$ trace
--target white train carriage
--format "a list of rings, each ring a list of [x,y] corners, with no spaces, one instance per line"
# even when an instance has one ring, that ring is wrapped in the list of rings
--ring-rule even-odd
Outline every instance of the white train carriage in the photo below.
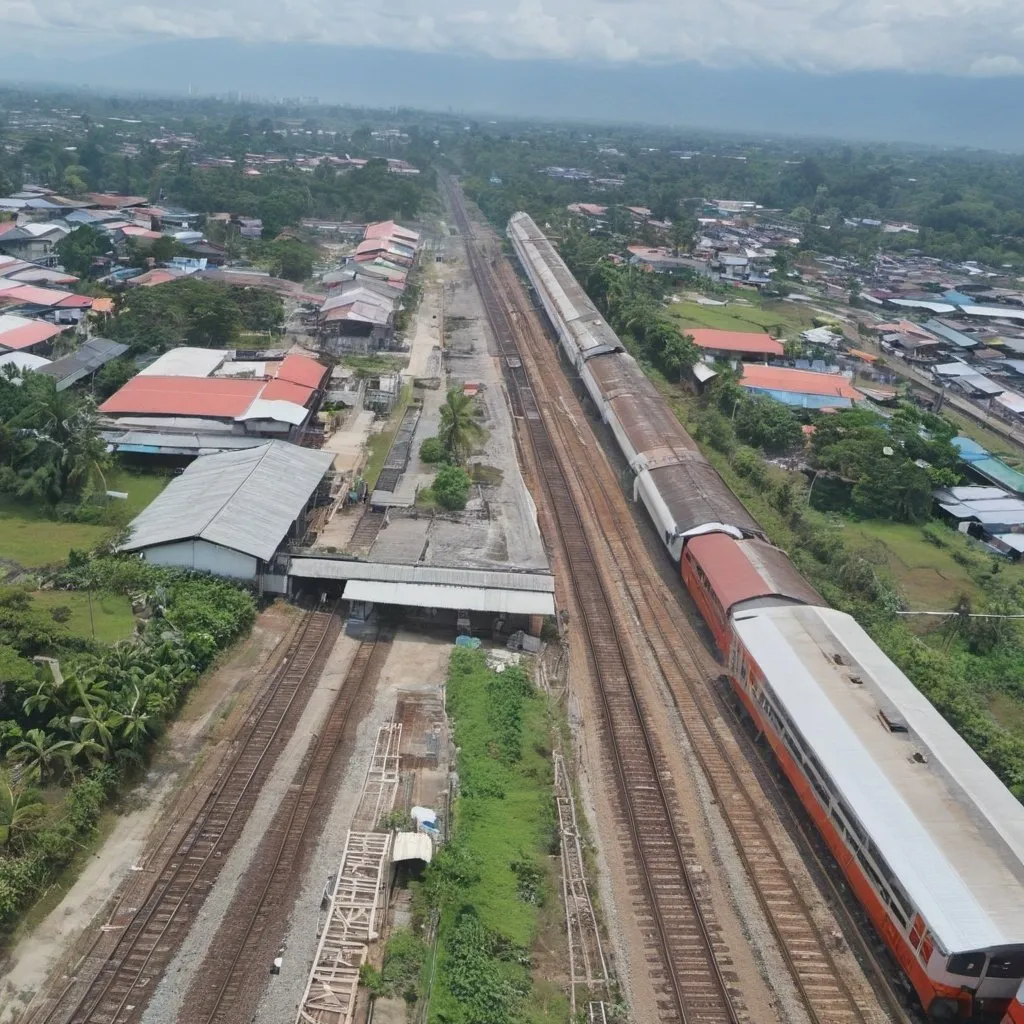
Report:
[[[824,607],[795,606],[753,609],[734,616],[729,666],[734,689],[765,736],[860,900],[916,990],[932,1019],[988,1017],[1005,1012],[1024,977],[1024,808],[977,755],[849,615]]]
[[[604,319],[547,239],[527,213],[516,213],[509,221],[508,236],[557,334],[565,353],[576,370],[581,372],[587,359],[599,354],[624,350],[621,341]],[[598,402],[600,397],[592,392],[592,398]]]
[[[760,527],[708,463],[641,368],[630,355],[530,216],[518,212],[509,221],[508,236],[554,327],[560,341],[603,421],[609,425],[616,443],[634,474],[633,499],[642,502],[672,558],[678,562],[686,537],[695,532],[722,531],[737,537],[762,535]]]

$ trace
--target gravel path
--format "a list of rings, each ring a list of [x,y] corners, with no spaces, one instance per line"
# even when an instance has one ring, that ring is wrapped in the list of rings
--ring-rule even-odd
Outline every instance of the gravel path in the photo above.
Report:
[[[372,707],[360,724],[356,748],[351,754],[343,782],[339,788],[327,823],[305,877],[300,895],[289,918],[281,974],[271,977],[256,1016],[256,1024],[292,1024],[306,986],[325,916],[319,908],[325,882],[337,872],[347,832],[358,803],[380,725],[393,715],[399,690],[437,691],[444,685],[452,645],[399,632],[383,667]]]

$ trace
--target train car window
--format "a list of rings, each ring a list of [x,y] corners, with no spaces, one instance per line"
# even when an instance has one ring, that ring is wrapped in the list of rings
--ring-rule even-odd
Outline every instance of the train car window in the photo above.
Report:
[[[1024,977],[1024,951],[1005,954],[993,954],[990,959],[988,968],[986,972],[986,977],[993,978],[1019,978]]]
[[[985,954],[980,951],[958,954],[950,957],[947,962],[947,971],[951,974],[967,977],[980,977],[985,961]]]

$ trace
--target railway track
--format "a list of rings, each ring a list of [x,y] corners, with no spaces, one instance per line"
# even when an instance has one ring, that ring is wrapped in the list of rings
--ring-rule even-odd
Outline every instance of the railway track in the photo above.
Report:
[[[341,745],[357,702],[377,676],[390,645],[390,637],[377,636],[361,643],[319,734],[290,789],[289,794],[264,836],[239,892],[216,935],[197,978],[186,998],[189,1024],[225,1024],[249,1021],[267,976],[268,964],[280,942],[280,930],[271,927],[287,919],[301,875],[299,867],[316,842],[316,826],[332,798],[340,764],[344,761]]]
[[[679,621],[678,606],[672,601],[621,501],[609,466],[603,474],[601,461],[588,457],[592,452],[562,417],[553,417],[552,425],[569,457],[565,462],[577,481],[578,500],[588,502],[620,579],[633,604],[661,670],[671,690],[687,737],[732,835],[737,852],[811,1019],[818,1024],[871,1024],[872,1017],[863,1011],[846,983],[842,972],[755,800],[714,723],[714,698],[704,681],[717,674],[707,655]],[[530,353],[542,369],[535,376],[542,388],[560,391],[559,399],[564,401],[569,387],[557,388],[561,372],[555,348],[543,337]],[[557,401],[547,394],[546,403],[553,408]]]
[[[849,987],[834,954],[834,940],[822,930],[769,828],[756,798],[756,781],[742,775],[715,722],[718,717],[717,696],[708,681],[718,675],[718,669],[692,631],[680,619],[680,607],[651,561],[650,554],[633,523],[610,465],[592,456],[598,441],[586,444],[565,416],[553,416],[549,425],[567,454],[565,469],[576,481],[577,502],[589,504],[594,522],[608,547],[609,560],[629,596],[678,709],[680,720],[734,840],[737,851],[809,1015],[818,1024],[867,1024],[888,1017],[901,1022],[910,1020],[889,986],[885,970],[870,957],[878,1005],[867,1005]],[[520,351],[539,366],[531,378],[537,381],[542,403],[551,410],[574,400],[555,347],[540,324],[512,324],[521,343]],[[525,300],[514,272],[506,266],[502,271],[500,300],[507,308],[522,308]],[[863,958],[866,946],[855,942]]]
[[[652,976],[662,984],[665,999],[658,1005],[663,1019],[704,1024],[738,1024],[743,1011],[727,977],[728,953],[708,912],[691,871],[687,839],[677,831],[678,813],[674,794],[647,723],[647,715],[634,683],[637,668],[621,627],[615,628],[618,617],[597,566],[598,559],[547,429],[516,344],[514,328],[496,289],[493,273],[475,243],[459,189],[450,186],[451,201],[466,243],[470,265],[509,372],[512,405],[527,424],[538,465],[546,469],[545,485],[587,637],[611,743],[612,769],[618,786],[622,816],[636,854],[636,865],[652,922],[651,937],[662,967],[652,969]]]
[[[273,679],[246,720],[246,726],[208,796],[187,826],[168,832],[169,849],[157,852],[157,875],[137,907],[120,903],[64,989],[24,1017],[25,1024],[125,1024],[140,1018],[162,976],[182,943],[241,831],[260,790],[304,706],[337,619],[334,606],[330,610],[314,609],[308,613]]]

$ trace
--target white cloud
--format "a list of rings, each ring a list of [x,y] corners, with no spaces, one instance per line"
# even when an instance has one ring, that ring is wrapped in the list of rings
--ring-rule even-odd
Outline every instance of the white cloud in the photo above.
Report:
[[[0,0],[0,30],[48,29],[56,35],[137,41],[176,37],[211,38],[227,36],[252,41],[306,40],[344,45],[468,51],[500,58],[537,57],[623,62],[695,60],[712,66],[771,65],[817,71],[899,69],[981,75],[1024,74],[1024,5],[1018,0],[391,0],[385,5],[362,0],[177,0],[163,3],[101,0]]]

